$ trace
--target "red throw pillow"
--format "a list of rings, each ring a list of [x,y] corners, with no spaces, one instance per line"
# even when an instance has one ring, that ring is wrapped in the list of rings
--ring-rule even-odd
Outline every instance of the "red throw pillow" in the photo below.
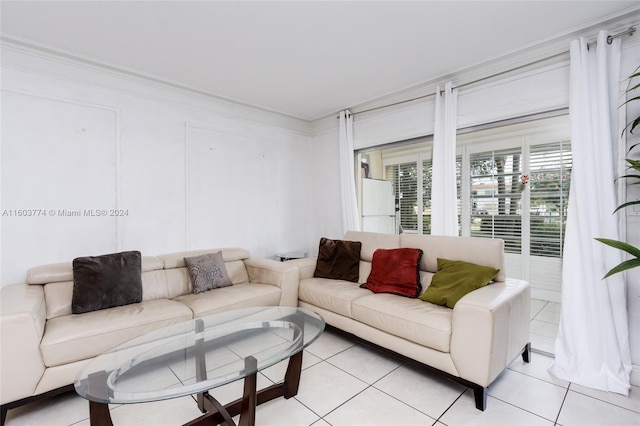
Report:
[[[423,252],[421,249],[409,248],[400,248],[396,249],[378,249],[374,252],[372,260],[372,269],[366,283],[361,285],[362,288],[366,288],[376,293],[388,293],[415,298],[419,296],[421,291],[421,286],[419,272],[419,265]]]

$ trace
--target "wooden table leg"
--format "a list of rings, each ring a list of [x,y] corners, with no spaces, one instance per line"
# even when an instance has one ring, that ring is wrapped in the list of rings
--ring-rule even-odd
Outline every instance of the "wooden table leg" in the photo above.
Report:
[[[298,394],[298,392],[301,374],[302,366],[303,351],[301,351],[290,357],[287,369],[284,380],[285,389],[284,390],[284,397],[288,399]]]
[[[241,407],[239,426],[255,426],[255,414],[257,402],[256,390],[257,386],[257,363],[257,359],[252,356],[245,358],[245,370],[254,370],[254,373],[244,378],[244,390]]]
[[[108,373],[105,371],[99,371],[89,375],[87,378],[87,385],[89,394],[104,401],[109,401],[109,390],[107,386],[107,381]],[[91,426],[113,426],[112,420],[110,416],[109,407],[108,403],[96,402],[89,399],[90,417],[90,422]]]
[[[110,415],[109,408],[108,404],[105,404],[92,401],[89,401],[90,415],[90,422],[91,426],[113,426],[112,420]]]

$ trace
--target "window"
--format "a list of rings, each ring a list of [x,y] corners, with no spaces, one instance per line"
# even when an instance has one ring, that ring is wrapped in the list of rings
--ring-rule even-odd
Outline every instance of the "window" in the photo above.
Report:
[[[522,155],[520,150],[502,150],[471,155],[471,223],[470,236],[501,238],[505,240],[505,251],[511,253],[522,253],[522,192],[529,184],[529,219],[530,255],[550,257],[562,257],[572,160],[569,143],[554,143],[531,146],[529,157],[529,173],[525,174],[522,168]]]
[[[505,242],[505,251],[511,253],[521,253],[522,227],[522,196],[520,184],[521,168],[521,149],[481,152],[470,156],[470,179],[471,217],[470,235],[476,237],[502,238]]]
[[[530,251],[532,255],[548,257],[562,257],[564,234],[566,223],[568,198],[572,164],[571,148],[568,143],[558,143],[534,146],[530,148],[530,163],[528,176],[530,193]]]
[[[385,179],[394,182],[395,194],[399,210],[399,218],[402,231],[425,234],[431,234],[431,216],[432,160],[428,158],[421,161],[407,162],[385,166]],[[456,164],[457,176],[458,222],[460,228],[461,211],[460,207],[462,158],[458,157]],[[417,164],[422,164],[422,169],[418,169]],[[422,183],[419,191],[418,184],[420,180]],[[422,220],[417,219],[422,216]]]
[[[418,184],[418,172],[416,162],[410,162],[408,163],[394,164],[385,168],[385,180],[391,180],[394,184],[396,202],[399,209],[400,225],[402,231],[409,231],[418,232]]]
[[[490,126],[484,129],[459,132],[457,144],[458,155],[456,164],[457,174],[458,219],[460,235],[503,239],[505,243],[505,260],[508,277],[527,279],[531,284],[534,297],[560,301],[561,265],[572,162],[569,134],[569,122],[567,114],[501,126]],[[378,159],[379,178],[392,181],[398,209],[396,216],[403,232],[429,234],[431,230],[431,213],[437,206],[431,206],[432,178],[432,140],[424,137],[415,143],[369,151],[371,157]]]

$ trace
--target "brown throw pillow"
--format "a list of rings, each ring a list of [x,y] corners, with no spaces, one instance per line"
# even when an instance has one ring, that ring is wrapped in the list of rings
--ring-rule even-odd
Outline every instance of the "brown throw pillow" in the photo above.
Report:
[[[361,242],[340,240],[333,240],[323,237],[320,241],[316,268],[314,272],[314,277],[344,280],[354,282],[358,282],[359,278],[359,267],[361,246]]]
[[[80,257],[73,260],[73,276],[72,313],[77,314],[140,302],[142,301],[141,260],[141,254],[138,250],[97,256]]]
[[[193,257],[183,258],[186,264],[189,272],[193,288],[193,293],[195,294],[221,287],[231,286],[232,282],[226,270],[222,254],[222,252],[216,252]]]
[[[421,249],[411,248],[399,248],[395,249],[378,249],[374,252],[372,260],[372,269],[366,283],[361,285],[360,287],[369,289],[375,293],[389,293],[414,298],[418,297],[422,288],[420,281],[419,268],[420,262],[423,252]]]

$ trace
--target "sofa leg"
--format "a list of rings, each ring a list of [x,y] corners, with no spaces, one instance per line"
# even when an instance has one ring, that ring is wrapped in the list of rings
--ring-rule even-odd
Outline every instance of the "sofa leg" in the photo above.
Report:
[[[529,363],[531,359],[531,344],[530,342],[525,345],[525,346],[522,353],[522,357],[524,362]]]
[[[8,410],[22,406],[30,403],[44,400],[63,393],[74,391],[74,384],[70,384],[41,394],[25,398],[4,404],[0,406],[0,413],[1,419],[0,426],[4,426]]]
[[[474,395],[476,407],[478,410],[485,411],[486,407],[487,399],[487,388],[482,387],[478,386],[479,387],[474,388]]]

